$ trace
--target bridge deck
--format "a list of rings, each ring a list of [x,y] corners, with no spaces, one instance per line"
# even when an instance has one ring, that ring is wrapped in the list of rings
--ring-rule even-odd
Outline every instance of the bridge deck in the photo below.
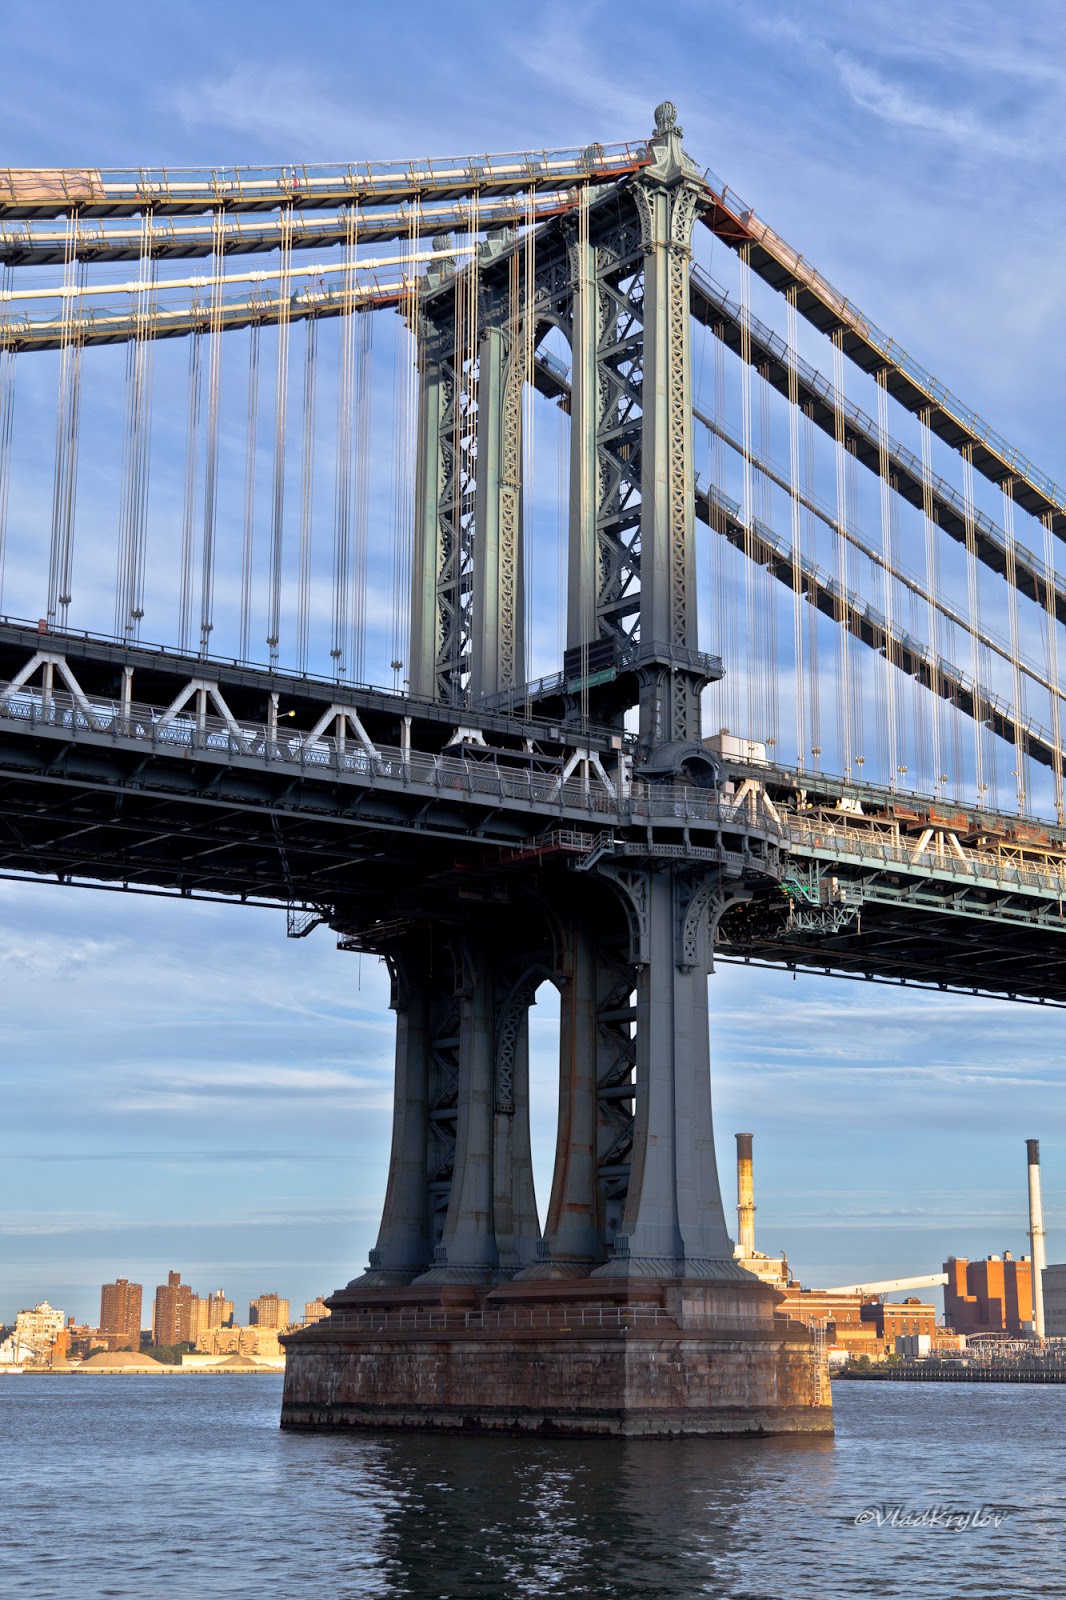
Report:
[[[0,629],[0,873],[310,908],[362,947],[375,948],[399,929],[447,923],[458,897],[484,900],[488,914],[510,914],[540,883],[605,860],[712,865],[748,883],[754,899],[724,919],[719,948],[732,957],[1066,1003],[1066,966],[1051,935],[1066,932],[1066,830],[986,813],[977,814],[759,764],[735,770],[732,794],[633,778],[623,738],[611,728],[579,733],[562,723],[420,702],[384,690],[312,681],[101,640],[38,633],[8,624]],[[39,685],[23,670],[38,657],[58,675]]]

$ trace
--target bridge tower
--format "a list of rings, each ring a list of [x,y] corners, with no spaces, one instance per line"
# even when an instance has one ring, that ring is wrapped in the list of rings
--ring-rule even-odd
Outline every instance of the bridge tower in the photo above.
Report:
[[[809,1332],[774,1316],[775,1292],[738,1267],[726,1225],[713,1148],[706,984],[718,918],[750,893],[727,851],[693,849],[666,796],[672,785],[717,786],[718,763],[701,741],[700,695],[722,666],[698,648],[695,600],[689,269],[700,184],[671,104],[662,105],[642,170],[538,231],[535,260],[509,232],[489,238],[465,296],[454,268],[431,273],[419,307],[420,409],[410,657],[412,693],[461,709],[529,704],[522,631],[522,393],[526,383],[549,381],[531,360],[548,326],[564,331],[572,352],[567,647],[563,674],[542,707],[566,727],[580,766],[582,728],[636,726],[636,744],[609,775],[589,748],[585,773],[620,790],[635,777],[664,787],[664,828],[612,836],[573,870],[539,850],[502,865],[496,881],[470,885],[431,921],[352,932],[390,962],[397,1033],[393,1146],[384,1215],[367,1271],[332,1297],[330,1322],[289,1341],[284,1422],[512,1427],[598,1433],[817,1431],[829,1428],[828,1386]],[[544,1232],[539,1231],[531,1170],[528,1107],[528,1015],[537,987],[547,979],[561,989],[560,1114],[554,1179]],[[477,317],[476,367],[457,358],[459,314]]]

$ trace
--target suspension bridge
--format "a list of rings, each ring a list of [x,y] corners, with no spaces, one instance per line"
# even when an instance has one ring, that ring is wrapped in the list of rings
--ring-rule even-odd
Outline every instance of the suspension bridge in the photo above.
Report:
[[[1061,1005],[1066,856],[1059,643],[1066,593],[1054,561],[1066,531],[1066,492],[935,379],[684,149],[673,106],[662,105],[650,139],[570,150],[325,167],[0,172],[0,871],[9,876],[283,907],[292,938],[329,926],[341,947],[387,960],[397,1020],[395,1113],[388,1193],[370,1268],[333,1297],[331,1321],[289,1341],[284,1422],[548,1428],[559,1432],[816,1431],[831,1427],[824,1361],[811,1334],[775,1314],[773,1291],[737,1266],[721,1203],[711,1132],[706,973],[722,959]],[[553,1192],[542,1220],[533,1194],[528,1117],[528,1011],[543,982],[561,990],[560,1115]]]

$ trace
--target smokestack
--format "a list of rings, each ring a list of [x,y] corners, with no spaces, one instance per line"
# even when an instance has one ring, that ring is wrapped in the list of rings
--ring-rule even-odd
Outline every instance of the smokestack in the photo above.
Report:
[[[750,1258],[755,1254],[754,1227],[754,1216],[755,1210],[753,1184],[753,1134],[739,1132],[736,1136],[737,1152],[738,1244],[740,1256]]]
[[[1045,1334],[1042,1280],[1046,1263],[1040,1173],[1039,1140],[1030,1138],[1027,1142],[1029,1215],[1030,1224],[1031,1266],[1034,1328],[1038,1338],[1043,1339]]]

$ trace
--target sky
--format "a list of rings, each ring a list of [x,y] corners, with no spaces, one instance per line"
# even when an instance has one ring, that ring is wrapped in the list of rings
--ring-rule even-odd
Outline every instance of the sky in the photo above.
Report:
[[[398,14],[359,3],[300,15],[272,2],[156,9],[99,0],[88,28],[80,6],[6,0],[4,57],[18,68],[0,105],[0,161],[13,167],[341,161],[548,147],[647,137],[660,99],[676,102],[687,146],[928,368],[1062,481],[1064,193],[1066,17],[1058,6],[1034,0],[1021,15],[983,0],[962,7],[761,0],[523,6],[411,2]],[[247,1298],[274,1288],[301,1304],[356,1275],[374,1238],[387,1169],[392,1031],[384,969],[372,958],[338,954],[327,932],[288,942],[280,914],[0,881],[0,1321],[44,1296],[80,1319],[96,1319],[101,1281],[124,1275],[152,1289],[173,1268],[203,1293],[222,1285],[245,1315]],[[757,1241],[812,1285],[935,1271],[946,1257],[1027,1250],[1024,1138],[1041,1137],[1051,1260],[1066,1259],[1066,1141],[1062,1121],[1064,1020],[1058,1011],[721,966],[709,983],[717,1146],[731,1216],[734,1130],[755,1132]],[[532,1020],[534,1135],[542,1210],[554,1133],[556,1008],[545,990]]]

